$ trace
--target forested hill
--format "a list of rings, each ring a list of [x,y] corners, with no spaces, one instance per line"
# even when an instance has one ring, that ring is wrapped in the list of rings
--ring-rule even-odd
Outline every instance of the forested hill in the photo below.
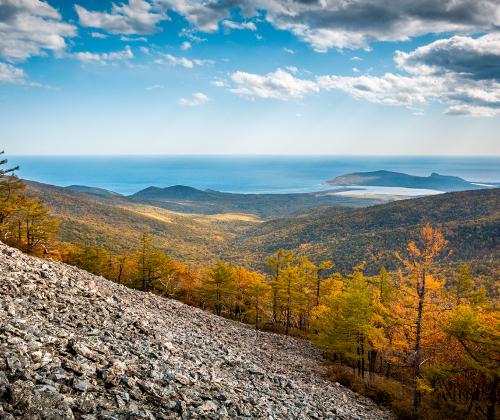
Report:
[[[327,182],[331,186],[373,186],[398,187],[424,189],[431,189],[448,192],[480,189],[485,187],[465,180],[459,177],[442,175],[434,173],[427,177],[409,175],[409,174],[383,170],[378,171],[350,173],[345,175],[339,176],[332,180]]]
[[[127,253],[139,246],[142,233],[148,232],[154,235],[158,245],[172,256],[184,262],[193,263],[207,262],[215,259],[221,254],[229,239],[248,226],[260,221],[256,218],[248,215],[230,214],[211,216],[178,213],[160,208],[130,201],[123,197],[94,190],[65,188],[29,181],[27,185],[27,193],[43,201],[53,215],[62,220],[57,239],[70,243],[80,243],[98,248],[103,247],[117,253]]]
[[[164,188],[150,187],[128,197],[128,200],[152,205],[170,210],[188,213],[213,214],[233,212],[253,214],[266,219],[280,217],[324,205],[333,205],[357,207],[363,207],[388,201],[394,199],[390,197],[369,197],[371,198],[341,196],[329,192],[266,194],[251,194],[229,193],[210,190],[204,191],[186,186],[179,185]]]
[[[265,257],[280,248],[291,249],[301,249],[308,255],[321,259],[333,259],[339,271],[348,272],[355,265],[365,260],[369,271],[378,271],[383,264],[387,268],[395,268],[397,263],[394,257],[395,251],[404,249],[408,241],[414,238],[419,227],[424,223],[430,223],[441,228],[445,236],[449,241],[449,249],[454,253],[449,257],[449,261],[469,261],[484,262],[493,258],[498,264],[498,239],[500,235],[500,189],[492,189],[450,193],[394,202],[361,209],[345,209],[328,207],[311,210],[295,217],[281,219],[267,222],[254,227],[237,238],[232,245],[234,259],[246,259],[249,264],[254,266],[265,260]]]

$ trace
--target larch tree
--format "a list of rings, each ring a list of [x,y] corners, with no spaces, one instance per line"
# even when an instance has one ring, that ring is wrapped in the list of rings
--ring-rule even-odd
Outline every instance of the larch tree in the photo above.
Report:
[[[207,274],[202,281],[200,288],[200,292],[206,303],[214,309],[217,315],[222,315],[224,309],[229,303],[234,292],[235,272],[233,266],[222,261],[217,261],[215,265],[212,269],[208,270]]]
[[[417,413],[421,398],[421,392],[419,388],[419,382],[421,378],[422,350],[422,336],[424,313],[426,309],[428,290],[427,282],[431,279],[430,270],[439,254],[443,252],[446,242],[441,232],[428,225],[424,225],[420,231],[420,237],[418,242],[409,242],[407,249],[407,255],[404,257],[399,254],[396,255],[408,272],[406,279],[409,287],[409,291],[416,301],[416,313],[413,321],[415,329],[415,338],[413,360],[413,377],[414,381],[413,400],[413,408]]]
[[[20,167],[7,167],[8,160],[6,159],[0,158],[0,240],[6,240],[11,232],[9,228],[9,223],[10,219],[15,213],[18,208],[17,198],[24,189],[26,185],[14,174]],[[4,152],[0,150],[0,156],[4,154]]]
[[[148,234],[144,233],[141,238],[141,244],[140,249],[136,254],[137,264],[139,271],[138,276],[140,283],[141,291],[150,291],[155,287],[155,283],[162,279],[165,275],[165,269],[168,265],[169,261],[167,256],[164,253],[154,246],[152,237]]]
[[[285,251],[284,249],[280,249],[268,258],[268,268],[270,272],[270,283],[272,291],[272,322],[276,328],[280,322],[279,312],[280,308],[280,288],[282,281],[283,270],[291,265],[295,262],[296,258],[295,254],[290,251]]]

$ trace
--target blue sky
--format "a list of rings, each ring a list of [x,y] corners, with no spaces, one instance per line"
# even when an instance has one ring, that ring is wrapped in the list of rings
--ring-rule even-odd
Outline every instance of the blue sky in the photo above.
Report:
[[[500,155],[500,105],[500,4],[494,0],[428,0],[419,8],[413,1],[333,0],[294,2],[285,0],[231,1],[164,0],[80,1],[0,0],[0,123],[3,148],[10,154],[360,154]]]

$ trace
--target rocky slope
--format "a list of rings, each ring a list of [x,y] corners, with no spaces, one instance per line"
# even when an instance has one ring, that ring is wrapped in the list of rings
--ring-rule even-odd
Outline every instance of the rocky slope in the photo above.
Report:
[[[305,341],[267,333],[258,333],[244,325],[217,317],[177,302],[131,290],[67,265],[33,258],[0,244],[0,419],[79,419],[252,418],[310,418],[377,419],[391,418],[390,414],[369,401],[340,386],[321,379],[322,368],[318,351]]]

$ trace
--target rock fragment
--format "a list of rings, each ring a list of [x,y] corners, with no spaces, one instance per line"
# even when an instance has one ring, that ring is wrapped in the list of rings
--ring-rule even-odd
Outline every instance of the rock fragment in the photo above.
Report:
[[[218,317],[175,301],[131,290],[67,265],[26,256],[18,251],[0,244],[0,419],[167,419],[178,418],[237,419],[241,418],[296,419],[391,419],[392,415],[365,398],[359,396],[341,386],[322,380],[323,368],[320,352],[306,341],[268,333],[256,333],[251,327]]]

